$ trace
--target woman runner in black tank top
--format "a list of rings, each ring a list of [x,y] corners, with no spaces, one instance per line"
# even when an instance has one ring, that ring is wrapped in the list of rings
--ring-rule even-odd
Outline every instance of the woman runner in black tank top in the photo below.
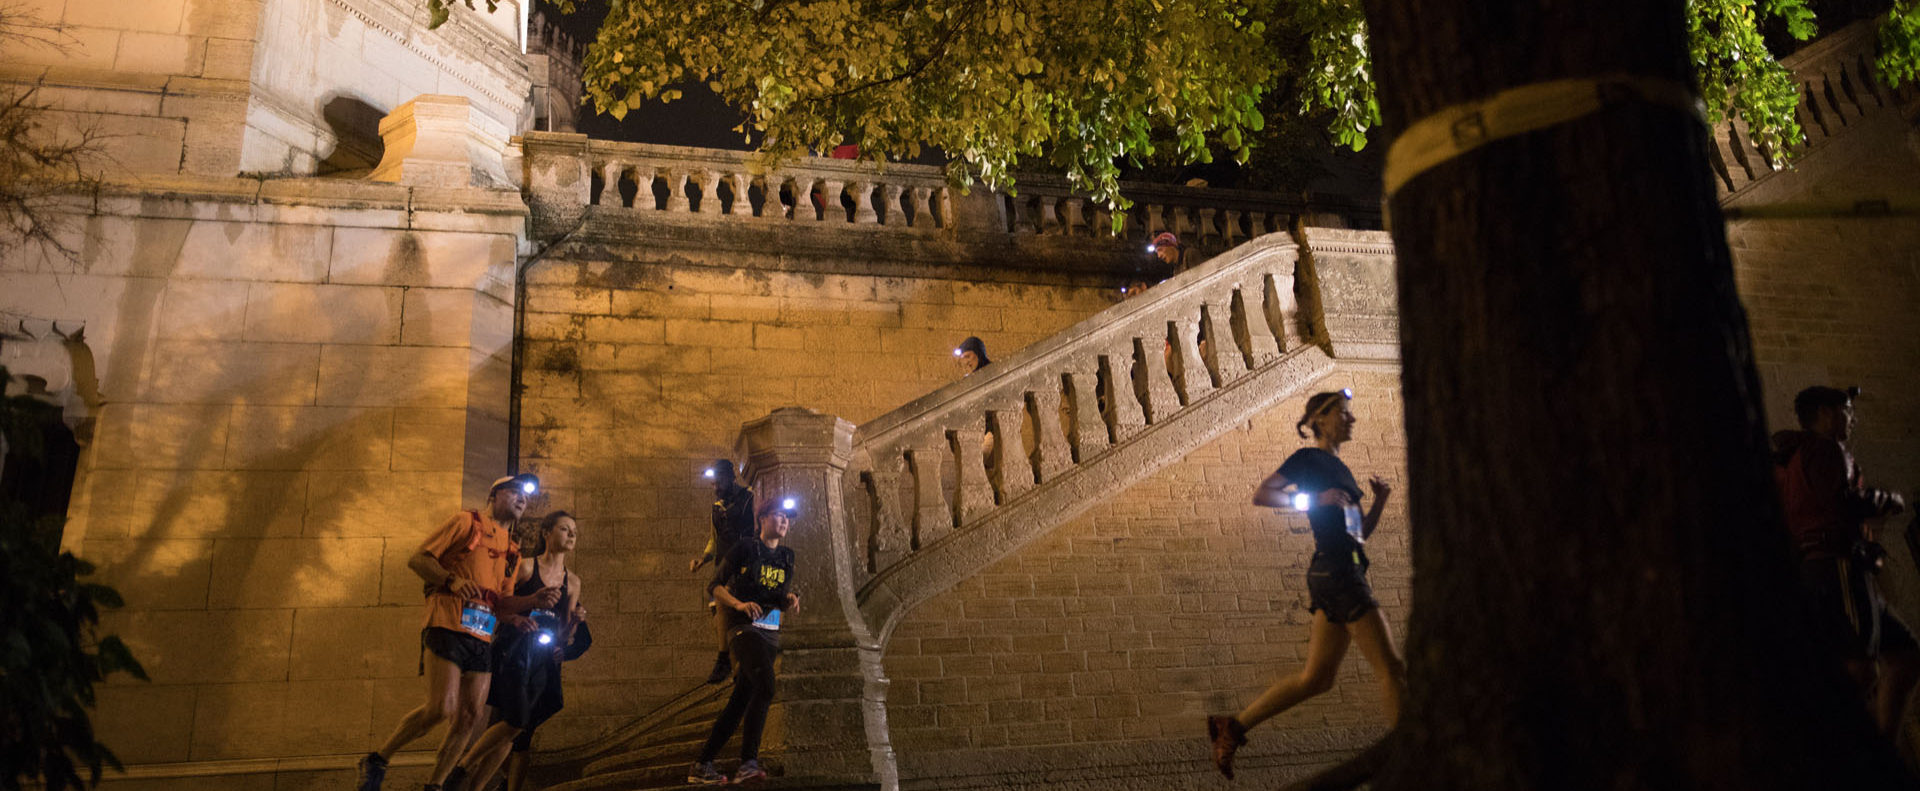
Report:
[[[1297,452],[1262,483],[1254,498],[1255,505],[1306,510],[1316,546],[1306,579],[1313,619],[1305,666],[1299,673],[1280,678],[1238,714],[1208,716],[1207,723],[1215,766],[1229,779],[1233,778],[1232,760],[1248,729],[1332,687],[1337,668],[1350,642],[1356,643],[1382,683],[1389,722],[1396,721],[1405,687],[1405,666],[1394,644],[1391,630],[1373,597],[1365,576],[1368,563],[1363,546],[1376,528],[1391,488],[1377,476],[1368,481],[1374,501],[1363,516],[1360,507],[1364,496],[1352,472],[1338,456],[1340,446],[1350,439],[1356,419],[1349,406],[1351,391],[1321,392],[1310,398],[1296,429],[1311,428],[1316,445]]]
[[[542,519],[542,554],[523,561],[516,574],[515,595],[527,595],[552,586],[560,588],[560,600],[553,611],[531,611],[526,618],[503,624],[494,644],[493,677],[487,701],[492,711],[492,723],[469,750],[460,765],[467,783],[462,788],[484,788],[511,750],[515,760],[509,772],[509,791],[518,791],[524,783],[526,757],[534,730],[564,706],[561,683],[562,663],[584,654],[592,640],[581,604],[579,577],[567,567],[579,532],[575,520],[564,511],[555,511]],[[560,573],[557,586],[547,582],[556,570]]]

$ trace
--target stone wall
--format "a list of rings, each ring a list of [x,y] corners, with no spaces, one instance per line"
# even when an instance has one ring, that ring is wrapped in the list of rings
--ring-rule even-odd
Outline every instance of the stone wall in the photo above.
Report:
[[[1218,785],[1205,763],[1204,714],[1237,711],[1278,675],[1299,670],[1310,626],[1303,576],[1313,545],[1303,517],[1252,506],[1251,491],[1290,453],[1307,444],[1293,430],[1306,395],[1289,399],[911,612],[886,646],[890,722],[904,787],[1210,788]],[[1359,476],[1382,475],[1399,490],[1368,550],[1374,564],[1369,577],[1391,623],[1404,629],[1409,575],[1404,499],[1404,454],[1397,371],[1387,366],[1345,364],[1304,392],[1352,387],[1359,424],[1342,454]],[[1384,729],[1378,685],[1356,651],[1351,651],[1334,690],[1278,717],[1254,733],[1238,764],[1246,781],[1271,785],[1358,748]]]
[[[1791,400],[1800,389],[1815,384],[1863,387],[1856,409],[1859,423],[1851,446],[1870,483],[1907,493],[1910,503],[1920,491],[1920,225],[1911,214],[1920,206],[1920,133],[1909,119],[1920,111],[1920,94],[1909,90],[1905,110],[1849,117],[1846,133],[1800,157],[1789,172],[1777,174],[1729,197],[1728,204],[1741,217],[1728,224],[1738,286],[1747,311],[1764,387],[1768,422],[1773,430],[1797,427]],[[1897,604],[1909,623],[1920,623],[1920,564],[1904,549],[1912,511],[1883,523],[1883,541],[1892,549],[1891,570],[1880,578],[1898,591]]]
[[[419,189],[363,182],[179,179],[110,187],[72,219],[77,261],[30,252],[5,259],[0,312],[52,320],[68,332],[85,327],[74,377],[97,410],[80,421],[85,452],[63,543],[99,566],[98,580],[119,589],[129,605],[106,618],[104,630],[124,636],[153,679],[150,684],[117,680],[99,689],[99,738],[136,769],[123,787],[163,787],[167,776],[288,769],[281,759],[363,752],[385,735],[418,697],[419,580],[403,565],[428,529],[476,496],[503,467],[513,261],[526,210],[514,192]],[[209,787],[204,776],[179,787]]]
[[[36,20],[65,26],[65,46],[8,45],[0,72],[0,83],[40,84],[40,101],[51,108],[54,132],[71,136],[86,128],[99,133],[104,156],[93,165],[104,172],[179,173],[226,177],[242,172],[304,175],[369,169],[380,159],[379,119],[421,93],[469,97],[483,141],[495,152],[530,119],[526,65],[520,53],[518,0],[504,0],[496,13],[458,13],[441,30],[426,31],[426,4],[402,0],[29,0],[21,7]],[[496,181],[504,186],[506,174],[495,164]]]
[[[574,745],[697,684],[711,663],[716,642],[700,594],[711,567],[691,575],[685,564],[699,553],[710,531],[707,514],[713,493],[700,472],[716,458],[732,455],[741,424],[783,406],[800,405],[860,422],[883,413],[961,376],[951,349],[968,334],[982,337],[991,355],[1007,354],[1112,304],[1118,290],[1093,279],[1064,279],[1008,270],[964,280],[938,267],[886,266],[891,272],[836,274],[805,270],[837,267],[825,258],[782,270],[778,254],[588,246],[536,266],[530,276],[526,316],[527,361],[521,453],[547,482],[548,498],[535,508],[565,507],[579,515],[582,531],[579,566],[596,620],[596,649],[569,668],[569,707],[543,734],[546,746]],[[873,269],[850,250],[837,269]]]

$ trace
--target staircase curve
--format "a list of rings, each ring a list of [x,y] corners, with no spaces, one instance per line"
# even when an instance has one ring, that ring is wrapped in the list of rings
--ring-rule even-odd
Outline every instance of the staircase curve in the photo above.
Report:
[[[1288,234],[1269,234],[1251,240],[954,383],[859,426],[842,491],[856,564],[856,600],[867,627],[883,644],[906,611],[1127,488],[1321,378],[1333,368],[1332,358],[1309,341],[1294,290],[1299,247]]]
[[[908,610],[1145,478],[1331,372],[1334,360],[1316,344],[1294,293],[1300,248],[1287,233],[1257,237],[977,372],[858,427],[843,483],[838,524],[851,533],[859,613],[882,645]],[[729,687],[698,686],[593,743],[543,756],[536,778],[561,791],[612,791],[676,786]],[[830,777],[776,777],[769,788],[867,788],[869,784]],[[771,750],[764,760],[778,776],[783,755]]]

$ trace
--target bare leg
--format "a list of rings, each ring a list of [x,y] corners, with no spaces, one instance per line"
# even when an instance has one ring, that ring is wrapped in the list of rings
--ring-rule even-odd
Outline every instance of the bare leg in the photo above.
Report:
[[[461,673],[456,663],[428,653],[427,659],[427,702],[408,713],[401,721],[387,741],[376,751],[381,758],[390,760],[395,753],[427,733],[434,726],[453,715],[459,704]]]
[[[513,740],[520,730],[504,722],[496,722],[489,726],[470,748],[462,762],[468,769],[469,786],[476,789],[485,787],[485,783],[495,775],[506,758]]]
[[[1376,607],[1348,626],[1352,638],[1380,680],[1389,724],[1397,724],[1406,690],[1406,672],[1405,663],[1398,653],[1390,626],[1381,611]]]
[[[435,766],[427,782],[436,785],[442,783],[464,754],[469,743],[478,735],[480,727],[484,725],[485,703],[491,680],[491,673],[463,673],[460,678],[459,693],[459,705],[438,752]]]
[[[718,650],[721,654],[729,651],[728,627],[726,613],[724,609],[717,607],[713,608],[713,621],[717,634]]]
[[[1877,689],[1874,697],[1876,721],[1884,733],[1897,738],[1906,704],[1920,678],[1920,652],[1904,650],[1884,654],[1880,657]]]
[[[1240,725],[1249,730],[1260,723],[1301,702],[1330,689],[1333,685],[1336,671],[1350,641],[1348,626],[1329,622],[1323,611],[1315,613],[1306,663],[1299,673],[1280,678],[1234,718]]]
[[[530,764],[529,752],[510,752],[507,763],[507,776],[508,780],[507,791],[523,791],[526,787],[526,778]]]

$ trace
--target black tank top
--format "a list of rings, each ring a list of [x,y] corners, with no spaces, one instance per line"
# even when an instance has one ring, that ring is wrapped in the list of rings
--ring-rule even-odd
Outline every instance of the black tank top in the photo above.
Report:
[[[529,578],[516,584],[512,594],[517,597],[530,596],[539,591],[544,585],[540,572],[540,559],[545,555],[533,557],[534,573]],[[568,606],[568,586],[570,574],[563,573],[560,600],[551,611],[564,619],[565,615],[571,611]]]

